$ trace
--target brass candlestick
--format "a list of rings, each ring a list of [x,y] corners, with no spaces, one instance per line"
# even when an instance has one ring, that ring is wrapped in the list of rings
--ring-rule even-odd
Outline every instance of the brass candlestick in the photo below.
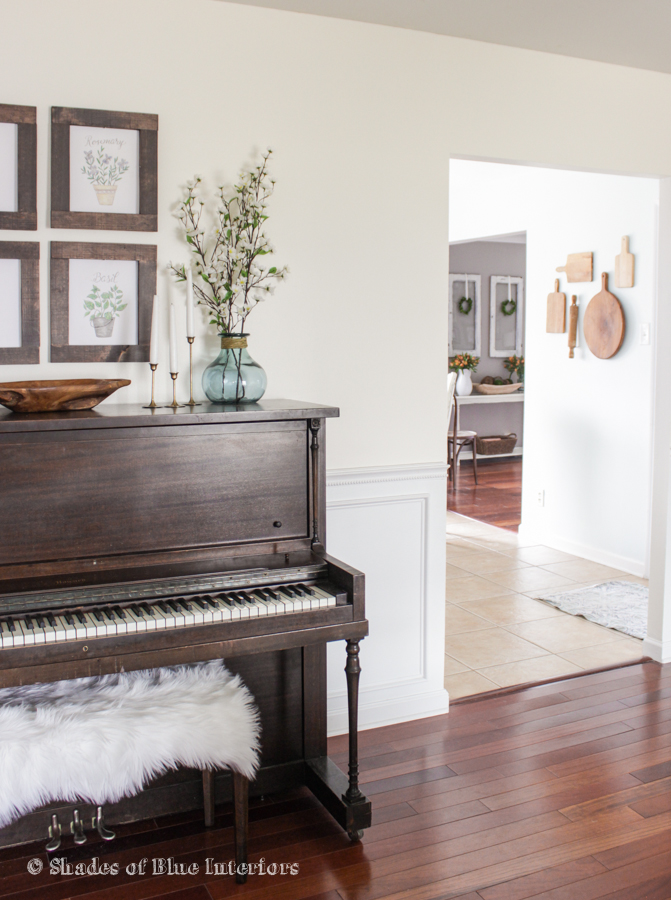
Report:
[[[155,401],[155,375],[157,367],[157,364],[150,363],[150,366],[152,374],[152,379],[151,400],[150,404],[143,407],[144,408],[153,409],[158,408],[158,404]]]
[[[178,372],[171,372],[170,375],[173,382],[173,399],[172,403],[168,404],[166,408],[171,408],[176,409],[184,406],[186,404],[181,404],[177,402],[176,393],[176,383],[178,376]]]
[[[196,338],[190,335],[187,339],[190,348],[189,351],[190,386],[190,399],[185,406],[193,407],[197,405],[203,405],[199,402],[195,402],[193,395],[193,344]]]

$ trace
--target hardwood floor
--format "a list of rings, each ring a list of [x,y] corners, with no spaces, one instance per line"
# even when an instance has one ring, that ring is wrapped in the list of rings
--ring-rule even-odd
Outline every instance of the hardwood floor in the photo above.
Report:
[[[119,863],[119,875],[50,875],[43,845],[0,851],[0,896],[5,900],[144,900],[150,898],[205,900],[242,896],[255,900],[410,900],[668,900],[671,896],[671,667],[647,663],[454,705],[449,714],[363,732],[360,739],[362,780],[374,806],[374,824],[360,844],[352,844],[307,791],[302,790],[252,803],[250,862],[299,864],[299,874],[253,875],[245,886],[237,886],[230,875],[207,875],[206,857],[224,863],[233,857],[231,809],[221,808],[214,829],[205,830],[196,814],[120,828],[113,844],[90,843],[74,850],[68,837],[63,857],[70,862]],[[144,858],[174,858],[174,865],[198,865],[195,874],[151,875],[129,875],[124,870]],[[341,766],[346,762],[346,737],[330,739],[330,753]],[[40,874],[30,876],[25,868],[32,857],[46,866]]]
[[[457,479],[457,489],[455,492],[453,483],[448,481],[447,508],[468,517],[516,532],[521,520],[522,457],[511,458],[490,460],[478,458],[478,486],[474,483],[472,461],[465,461],[460,464]]]

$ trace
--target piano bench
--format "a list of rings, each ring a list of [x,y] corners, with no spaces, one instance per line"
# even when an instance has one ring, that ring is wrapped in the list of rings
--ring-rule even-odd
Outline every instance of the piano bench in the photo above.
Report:
[[[214,825],[214,787],[216,770],[229,769],[233,780],[236,882],[247,881],[248,814],[248,786],[258,767],[260,723],[253,698],[238,676],[233,677],[220,661],[3,689],[0,693],[0,751],[4,762],[0,774],[0,828],[52,801],[88,802],[100,807],[140,793],[150,780],[180,766],[202,770],[205,826]],[[49,850],[59,849],[61,828],[53,816]],[[77,813],[73,833],[77,844],[87,841]],[[115,836],[104,827],[100,808],[97,815],[99,832],[106,840]]]

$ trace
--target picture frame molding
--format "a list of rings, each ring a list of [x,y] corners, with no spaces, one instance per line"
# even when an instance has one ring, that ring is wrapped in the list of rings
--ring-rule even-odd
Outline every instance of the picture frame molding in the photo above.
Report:
[[[37,138],[36,107],[0,104],[0,122],[18,125],[17,145],[18,211],[0,211],[0,230],[37,230]]]
[[[152,306],[157,284],[157,246],[146,244],[127,244],[80,242],[50,242],[50,308],[51,330],[51,362],[148,362],[151,327]],[[138,265],[138,344],[69,345],[69,264],[71,259],[136,261]]]
[[[490,307],[489,352],[490,358],[506,358],[514,354],[518,355],[522,354],[524,323],[524,280],[523,276],[490,275]],[[516,335],[515,340],[515,351],[496,349],[496,323],[497,309],[496,286],[502,283],[507,286],[509,277],[512,285],[517,285],[517,304],[515,312]]]
[[[482,329],[481,314],[481,275],[464,273],[460,274],[449,273],[449,300],[448,331],[448,353],[451,358],[460,353],[468,353],[477,357],[481,356]],[[457,314],[453,312],[453,282],[464,281],[468,277],[468,283],[475,283],[475,295],[473,299],[474,325],[474,349],[453,347],[453,316]]]
[[[154,232],[158,231],[158,115],[152,114],[59,107],[51,107],[51,228],[60,228]],[[135,130],[139,132],[139,213],[84,212],[70,210],[70,128],[74,126]]]
[[[0,259],[19,259],[21,263],[21,347],[0,348],[0,365],[39,364],[40,340],[39,268],[40,252],[40,244],[36,241],[20,242],[0,240]]]

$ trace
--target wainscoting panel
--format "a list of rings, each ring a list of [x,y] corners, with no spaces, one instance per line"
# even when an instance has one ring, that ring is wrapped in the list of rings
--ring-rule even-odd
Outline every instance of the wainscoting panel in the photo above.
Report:
[[[366,728],[446,712],[449,698],[443,687],[446,471],[442,465],[424,465],[333,471],[327,473],[327,551],[366,573],[366,606],[371,635],[361,643],[360,728]],[[344,671],[345,643],[329,644],[329,733],[336,734],[347,729],[347,709]]]

